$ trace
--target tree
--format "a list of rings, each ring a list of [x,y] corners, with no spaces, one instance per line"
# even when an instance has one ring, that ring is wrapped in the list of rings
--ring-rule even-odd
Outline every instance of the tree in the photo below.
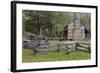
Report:
[[[42,35],[42,30],[44,29],[45,30],[48,26],[49,28],[47,29],[52,29],[53,23],[53,13],[51,12],[39,11],[25,10],[23,12],[23,28],[24,26],[23,30],[35,33],[35,34]]]
[[[61,12],[47,11],[39,11],[27,10],[23,10],[23,30],[26,31],[33,33],[35,33],[37,35],[42,35],[42,34],[47,36],[50,37],[56,37],[56,32],[55,28],[57,27],[58,28],[57,31],[58,32],[62,31],[64,27],[70,19],[68,18],[70,18],[69,15],[70,17],[69,13]]]
[[[85,27],[88,32],[89,33],[85,35],[88,37],[85,38],[90,39],[91,35],[91,14],[89,13],[81,13],[80,20],[80,21]]]

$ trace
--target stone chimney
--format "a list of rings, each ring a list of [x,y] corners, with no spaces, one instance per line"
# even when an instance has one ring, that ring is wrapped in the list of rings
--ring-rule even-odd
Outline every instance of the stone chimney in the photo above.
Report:
[[[73,13],[73,20],[75,24],[75,25],[79,25],[80,23],[80,13],[76,12],[77,13]]]

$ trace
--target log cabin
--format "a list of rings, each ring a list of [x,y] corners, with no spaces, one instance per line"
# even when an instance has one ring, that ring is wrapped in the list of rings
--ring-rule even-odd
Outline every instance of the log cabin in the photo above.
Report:
[[[89,32],[84,25],[85,24],[81,24],[80,19],[80,14],[79,13],[75,13],[75,15],[73,15],[73,18],[72,22],[71,22],[64,27],[64,30],[59,33],[59,36],[61,40],[78,40],[76,41],[86,39]]]

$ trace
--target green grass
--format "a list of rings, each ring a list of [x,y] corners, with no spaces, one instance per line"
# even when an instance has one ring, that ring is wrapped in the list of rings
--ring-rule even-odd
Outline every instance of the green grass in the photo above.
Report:
[[[51,61],[62,61],[67,60],[65,61],[72,60],[86,60],[91,59],[91,55],[92,54],[88,53],[81,51],[75,51],[68,54],[65,54],[65,51],[55,52],[48,52],[47,54],[37,55],[33,55],[32,53],[32,49],[23,49],[22,56],[22,61],[25,62],[38,62]]]

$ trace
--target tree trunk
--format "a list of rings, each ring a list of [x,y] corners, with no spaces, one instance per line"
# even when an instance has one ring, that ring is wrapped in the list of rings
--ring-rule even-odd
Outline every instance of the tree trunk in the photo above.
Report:
[[[37,31],[38,29],[38,35],[40,35],[41,37],[42,33],[42,24],[40,22],[40,16],[38,16],[38,26]]]
[[[73,16],[74,26],[72,30],[72,38],[74,41],[75,38],[75,34],[74,36],[75,32],[75,23],[76,13],[73,13]]]
[[[88,35],[89,33],[88,39],[90,39],[91,35],[91,29],[90,25],[91,27],[90,23],[91,25],[90,21],[91,22],[90,18],[90,14],[88,14],[87,17],[87,26],[86,26],[88,31],[89,31]]]

